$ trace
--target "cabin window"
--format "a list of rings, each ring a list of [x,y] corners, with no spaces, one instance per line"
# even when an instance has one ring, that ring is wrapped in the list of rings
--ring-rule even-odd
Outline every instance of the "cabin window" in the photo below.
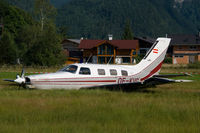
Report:
[[[110,75],[117,75],[117,71],[114,69],[110,69]]]
[[[124,70],[121,71],[122,76],[128,76],[128,72]]]
[[[67,66],[60,70],[61,71],[65,72],[76,73],[78,67],[75,65],[71,65]]]
[[[79,73],[79,74],[86,75],[90,75],[91,74],[90,69],[85,67],[81,67]]]
[[[98,74],[101,75],[105,75],[105,70],[103,69],[98,69]]]

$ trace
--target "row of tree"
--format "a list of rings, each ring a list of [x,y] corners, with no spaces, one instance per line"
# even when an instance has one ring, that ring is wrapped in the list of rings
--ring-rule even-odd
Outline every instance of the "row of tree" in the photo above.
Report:
[[[0,0],[0,15],[2,20],[3,26],[3,31],[0,40],[0,64],[10,64],[23,63],[23,65],[33,65],[50,66],[62,64],[64,63],[65,57],[62,48],[60,44],[62,37],[59,33],[54,23],[54,20],[56,12],[55,8],[51,5],[49,0],[35,0],[34,13],[34,18],[25,12],[20,9],[15,7],[8,4],[2,0]]]

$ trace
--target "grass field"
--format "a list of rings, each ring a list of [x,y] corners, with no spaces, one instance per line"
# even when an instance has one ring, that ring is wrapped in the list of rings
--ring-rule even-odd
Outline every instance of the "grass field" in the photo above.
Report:
[[[0,132],[4,133],[15,132],[26,133],[24,132],[45,133],[53,132],[92,133],[147,133],[175,133],[179,132],[184,133],[196,133],[200,132],[200,75],[195,75],[191,77],[182,77],[186,79],[192,79],[195,81],[191,83],[177,83],[161,85],[151,88],[147,88],[130,92],[116,91],[111,91],[103,89],[99,89],[91,90],[87,89],[77,90],[32,90],[19,89],[13,84],[3,82],[2,79],[7,78],[15,78],[17,72],[6,72],[0,71]],[[171,69],[162,70],[163,73],[168,73]]]

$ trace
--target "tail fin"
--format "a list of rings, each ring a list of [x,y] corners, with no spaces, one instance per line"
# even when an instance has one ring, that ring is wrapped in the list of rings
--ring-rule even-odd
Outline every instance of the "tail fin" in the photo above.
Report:
[[[141,79],[139,80],[143,81],[148,78],[154,76],[152,75],[158,74],[160,70],[166,54],[168,48],[171,40],[170,38],[158,38],[156,41],[139,64],[136,65],[139,70],[141,70],[140,75],[141,73]]]

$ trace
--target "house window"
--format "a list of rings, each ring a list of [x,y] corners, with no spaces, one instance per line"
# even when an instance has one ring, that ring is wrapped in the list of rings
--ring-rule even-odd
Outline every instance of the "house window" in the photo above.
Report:
[[[128,72],[124,70],[121,70],[122,77],[123,76],[128,76]]]
[[[105,70],[103,69],[98,69],[98,74],[101,75],[105,75]]]
[[[107,55],[113,55],[114,54],[114,50],[113,46],[109,45],[105,45],[107,46]]]
[[[98,47],[98,55],[113,55],[114,53],[114,47],[111,45],[107,44],[103,44],[99,46]]]
[[[98,63],[103,64],[107,63],[112,64],[114,63],[114,58],[113,60],[114,54],[114,47],[112,45],[108,44],[103,44],[97,47],[98,52],[96,53],[98,53],[97,58],[98,56]]]
[[[181,55],[175,55],[175,58],[183,58],[185,56]]]
[[[79,74],[86,75],[90,75],[91,74],[90,69],[85,67],[81,67],[79,73]]]
[[[140,55],[145,55],[147,53],[148,49],[140,49]],[[135,50],[134,52],[136,52]],[[133,53],[133,55],[134,55],[134,54]]]
[[[183,48],[183,46],[178,46],[178,50],[182,50]]]
[[[110,75],[117,75],[117,71],[114,69],[110,69]]]
[[[111,57],[106,57],[107,63],[109,64],[113,64],[114,63],[114,59],[111,55]]]
[[[132,54],[132,55],[136,55],[137,53],[135,50]],[[146,55],[146,50],[145,53]]]
[[[106,50],[105,47],[106,49],[105,45],[100,45],[98,48],[98,54],[101,55],[105,55],[106,54]]]
[[[122,57],[123,63],[130,63],[130,57]]]
[[[107,63],[106,62],[106,58],[104,57],[98,57],[98,63],[103,64]]]
[[[190,50],[197,50],[197,47],[195,46],[190,46]]]

